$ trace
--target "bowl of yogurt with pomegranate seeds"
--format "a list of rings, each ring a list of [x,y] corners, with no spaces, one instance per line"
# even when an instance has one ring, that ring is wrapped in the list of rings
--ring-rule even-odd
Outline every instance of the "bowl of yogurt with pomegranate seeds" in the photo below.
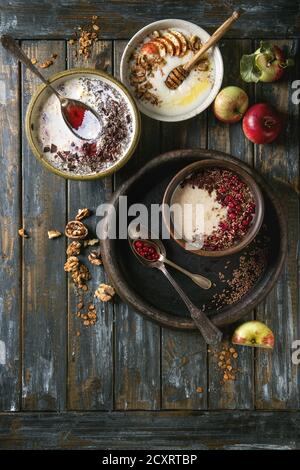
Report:
[[[204,29],[190,22],[177,19],[166,19],[149,24],[134,35],[127,45],[122,56],[120,69],[121,80],[132,93],[141,112],[152,118],[163,121],[182,121],[197,115],[205,110],[212,102],[216,96],[221,86],[223,78],[223,60],[219,49],[216,45],[208,51],[176,90],[171,90],[166,86],[165,81],[172,69],[189,61],[193,56],[210,37]]]
[[[203,256],[223,256],[235,253],[245,248],[257,234],[262,224],[264,213],[264,199],[260,188],[251,174],[234,163],[224,160],[214,160],[202,160],[187,166],[176,174],[169,184],[165,192],[163,200],[163,218],[172,238],[187,250]]]
[[[134,100],[126,88],[122,84],[106,73],[92,69],[73,69],[56,74],[51,77],[50,81],[60,94],[87,104],[98,114],[101,121],[101,132],[96,140],[84,140],[72,132],[64,121],[60,107],[60,103],[56,96],[47,88],[43,85],[37,89],[30,102],[26,116],[26,133],[31,148],[36,157],[52,172],[69,179],[85,180],[103,177],[116,171],[127,162],[132,155],[137,145],[140,134],[140,115]],[[96,134],[91,128],[91,136]],[[74,119],[78,117],[76,113]]]

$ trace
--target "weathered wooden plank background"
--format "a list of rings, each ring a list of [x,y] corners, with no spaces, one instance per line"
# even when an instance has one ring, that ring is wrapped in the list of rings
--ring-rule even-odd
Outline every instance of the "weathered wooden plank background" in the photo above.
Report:
[[[38,419],[34,413],[18,413],[17,417],[10,414],[0,414],[1,439],[0,448],[11,449],[80,449],[113,450],[132,449],[209,450],[213,449],[224,450],[259,450],[263,449],[272,450],[276,449],[287,450],[299,449],[300,443],[300,415],[292,412],[243,412],[239,411],[189,412],[134,412],[127,413],[123,412],[107,413],[39,413]]]
[[[225,66],[224,84],[241,84],[247,91],[251,101],[270,101],[288,115],[286,131],[277,143],[266,146],[255,146],[245,139],[240,124],[229,126],[217,122],[210,110],[191,120],[180,123],[160,123],[143,116],[142,138],[134,158],[112,178],[93,182],[67,182],[46,171],[31,154],[22,126],[27,105],[38,81],[0,48],[0,224],[0,428],[0,447],[36,447],[39,438],[42,447],[113,447],[114,440],[123,447],[208,448],[220,445],[224,448],[285,446],[295,448],[300,446],[298,411],[286,413],[282,410],[299,409],[300,367],[291,363],[292,341],[300,338],[299,299],[299,109],[291,100],[291,81],[299,78],[299,2],[278,0],[272,3],[266,1],[238,3],[248,13],[220,44]],[[94,328],[84,329],[76,317],[76,298],[63,270],[66,239],[48,240],[47,230],[53,228],[63,231],[66,221],[72,219],[80,206],[94,209],[109,198],[115,188],[146,162],[161,152],[186,147],[203,147],[226,151],[256,167],[275,185],[284,204],[289,224],[289,256],[280,280],[264,303],[247,318],[260,318],[274,329],[277,339],[274,353],[243,348],[239,351],[237,380],[222,386],[215,358],[197,333],[168,330],[146,320],[118,299],[104,307],[97,303],[98,322]],[[68,67],[90,66],[104,69],[118,77],[120,59],[128,38],[145,23],[168,16],[189,19],[211,30],[224,20],[238,2],[200,1],[155,2],[137,0],[125,2],[74,2],[0,1],[0,31],[9,31],[19,38],[24,49],[30,56],[45,58],[56,52],[58,57],[53,66],[44,72],[48,75]],[[280,83],[251,86],[239,80],[239,60],[242,54],[254,50],[259,30],[259,37],[282,38],[281,44],[288,46],[297,57],[296,65]],[[100,15],[103,41],[98,42],[89,61],[76,61],[66,41],[74,27],[87,21],[94,14]],[[102,268],[91,268],[95,285],[106,280]],[[22,241],[16,233],[23,225],[31,236]],[[95,217],[87,220],[91,234],[95,233]],[[54,413],[35,414],[30,411],[67,411],[61,415]],[[28,413],[1,414],[1,411],[24,411]],[[199,415],[191,410],[214,410]],[[61,430],[59,435],[54,431],[58,424]],[[84,415],[78,411],[94,411]],[[95,413],[101,410],[115,413]]]
[[[100,15],[102,20],[102,33],[104,39],[126,39],[134,34],[142,27],[158,19],[167,18],[180,18],[204,25],[210,31],[217,27],[223,22],[225,17],[230,15],[234,8],[244,9],[245,15],[228,33],[228,37],[250,37],[255,39],[259,37],[278,37],[285,38],[299,35],[300,17],[299,2],[295,0],[278,0],[271,2],[267,0],[212,0],[208,1],[198,0],[161,0],[154,2],[150,0],[115,0],[111,1],[103,0],[84,0],[80,1],[68,0],[54,0],[50,2],[45,0],[1,0],[1,30],[9,31],[19,38],[64,38],[72,34],[73,30],[78,26],[78,22],[89,18],[91,14]]]

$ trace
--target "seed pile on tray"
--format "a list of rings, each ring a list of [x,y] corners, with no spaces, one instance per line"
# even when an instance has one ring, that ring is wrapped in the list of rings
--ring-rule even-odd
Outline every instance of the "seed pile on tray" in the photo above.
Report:
[[[261,240],[255,239],[252,243],[249,248],[245,250],[239,258],[239,262],[238,267],[234,269],[231,276],[229,277],[224,273],[219,272],[219,279],[224,285],[223,290],[219,293],[214,294],[212,301],[218,311],[225,306],[234,304],[238,302],[246,295],[259,279],[262,275],[266,268],[269,250],[267,246],[263,244]],[[231,262],[228,260],[225,266],[225,271],[229,267]]]

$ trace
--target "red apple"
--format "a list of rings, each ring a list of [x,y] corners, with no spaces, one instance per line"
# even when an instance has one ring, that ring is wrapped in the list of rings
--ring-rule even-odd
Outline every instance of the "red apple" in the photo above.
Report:
[[[228,123],[233,123],[241,120],[248,107],[249,101],[246,92],[242,89],[236,86],[229,86],[222,89],[217,96],[214,102],[213,109],[214,113],[217,118],[223,122]]]
[[[283,128],[283,119],[279,112],[272,106],[266,103],[259,103],[250,107],[243,118],[243,130],[247,138],[255,144],[264,144],[269,143],[275,140],[281,132]]]
[[[245,346],[260,347],[262,348],[273,349],[274,345],[274,335],[270,328],[262,322],[258,321],[249,321],[239,326],[235,331],[232,338],[232,343]]]
[[[260,81],[265,82],[273,82],[279,80],[283,74],[286,67],[293,65],[294,61],[291,59],[286,59],[283,51],[280,47],[265,42],[261,42],[260,46],[253,54],[247,55],[243,55],[240,62],[240,73],[244,81],[249,82],[256,82]]]

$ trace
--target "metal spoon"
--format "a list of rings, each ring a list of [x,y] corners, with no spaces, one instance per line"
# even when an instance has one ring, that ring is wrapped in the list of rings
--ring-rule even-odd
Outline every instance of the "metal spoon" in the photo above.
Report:
[[[170,260],[166,256],[166,250],[164,245],[160,239],[149,235],[148,231],[143,227],[141,227],[139,233],[129,225],[128,230],[128,235],[133,241],[137,239],[142,239],[144,238],[147,243],[151,243],[156,245],[157,250],[160,256],[159,260],[168,265],[176,269],[190,278],[193,282],[199,286],[204,289],[209,289],[212,285],[211,281],[207,278],[199,274],[194,274],[178,265]]]
[[[32,63],[31,61],[13,38],[9,35],[1,35],[1,42],[4,48],[10,52],[20,61],[36,75],[37,75],[42,82],[53,92],[60,102],[61,111],[64,121],[73,134],[83,140],[97,140],[102,132],[102,122],[100,116],[88,105],[78,100],[68,98],[59,94],[57,91]],[[68,115],[72,107],[82,109],[84,114],[84,121],[87,124],[75,130],[69,121]]]
[[[207,344],[215,344],[219,343],[222,339],[223,334],[208,318],[204,313],[204,312],[196,307],[174,279],[167,270],[164,264],[164,262],[159,259],[156,261],[150,261],[139,255],[135,249],[134,244],[134,240],[129,237],[130,246],[134,254],[141,263],[145,266],[149,268],[155,268],[160,270],[166,277],[178,293],[190,312],[191,316],[202,335]],[[148,239],[146,243],[151,243]]]

